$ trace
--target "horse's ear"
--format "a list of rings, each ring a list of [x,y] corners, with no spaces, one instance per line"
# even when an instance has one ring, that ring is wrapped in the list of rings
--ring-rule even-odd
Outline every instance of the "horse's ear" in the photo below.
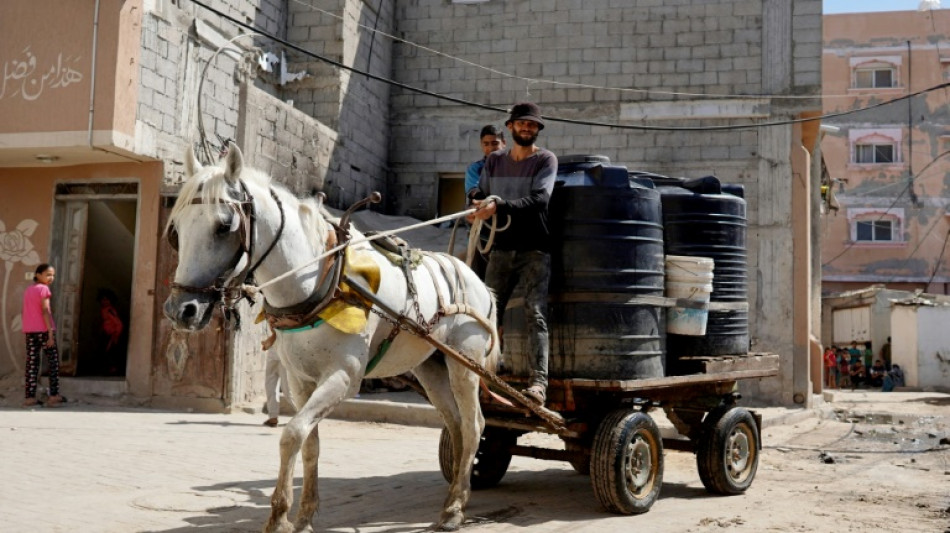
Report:
[[[228,143],[228,152],[225,161],[225,178],[232,186],[236,184],[243,169],[244,164],[243,155],[237,145],[233,141]]]
[[[190,143],[186,151],[185,160],[185,166],[186,174],[189,178],[203,168],[200,162],[197,158],[193,147]]]
[[[326,200],[327,196],[324,192],[320,191],[315,194],[315,197],[318,209],[322,208]]]

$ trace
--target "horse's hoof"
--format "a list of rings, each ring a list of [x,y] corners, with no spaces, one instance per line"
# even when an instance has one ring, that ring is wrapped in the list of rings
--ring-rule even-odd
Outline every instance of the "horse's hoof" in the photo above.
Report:
[[[448,514],[448,516],[443,516],[434,529],[437,531],[458,531],[465,518],[460,512],[456,514]]]
[[[276,523],[269,522],[265,525],[263,529],[263,533],[293,533],[294,531],[293,525],[288,520],[284,519]]]
[[[310,520],[303,521],[297,520],[294,524],[294,533],[313,533],[313,528]]]

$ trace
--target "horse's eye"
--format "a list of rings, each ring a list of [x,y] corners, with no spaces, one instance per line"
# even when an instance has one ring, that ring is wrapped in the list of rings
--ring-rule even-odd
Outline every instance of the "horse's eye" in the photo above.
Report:
[[[218,236],[225,236],[231,232],[231,224],[227,223],[219,223],[214,233]]]

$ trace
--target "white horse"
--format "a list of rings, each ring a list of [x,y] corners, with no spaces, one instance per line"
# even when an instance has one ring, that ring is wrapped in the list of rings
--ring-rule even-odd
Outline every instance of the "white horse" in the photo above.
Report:
[[[319,449],[318,423],[346,398],[356,395],[362,378],[396,376],[409,371],[418,379],[449,430],[454,450],[454,476],[436,528],[455,531],[461,524],[470,492],[470,477],[484,422],[478,399],[479,378],[451,357],[433,355],[434,348],[417,334],[404,330],[396,335],[391,318],[384,318],[379,306],[399,310],[407,319],[429,322],[433,339],[451,346],[475,362],[490,366],[498,355],[495,302],[492,293],[475,274],[460,261],[446,254],[423,254],[422,263],[412,268],[410,284],[404,271],[367,243],[349,245],[346,257],[358,256],[371,271],[378,267],[379,281],[372,313],[366,298],[346,297],[357,306],[344,309],[360,330],[350,333],[342,331],[354,327],[352,320],[339,329],[328,323],[280,330],[306,312],[306,307],[324,305],[338,293],[334,266],[345,259],[341,253],[316,262],[312,261],[347,233],[335,231],[320,199],[300,200],[260,171],[245,168],[240,150],[233,144],[221,164],[202,168],[189,149],[186,166],[190,178],[183,186],[166,228],[180,255],[172,291],[164,306],[165,313],[178,329],[194,331],[206,327],[215,304],[234,305],[241,295],[240,287],[250,273],[261,286],[277,338],[273,345],[286,369],[296,415],[285,425],[280,441],[280,470],[271,500],[272,510],[263,531],[312,531],[312,519],[319,506],[317,474]],[[297,454],[302,451],[304,472],[300,508],[293,525],[287,517],[293,502],[293,472]],[[384,345],[390,345],[381,358],[376,357]],[[268,285],[270,281],[289,272],[293,273]],[[350,229],[353,240],[361,235]],[[371,360],[376,366],[367,372]]]

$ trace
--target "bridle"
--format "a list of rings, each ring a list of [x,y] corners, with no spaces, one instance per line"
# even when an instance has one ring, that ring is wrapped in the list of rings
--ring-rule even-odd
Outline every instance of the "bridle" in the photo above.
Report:
[[[208,204],[224,204],[235,213],[238,218],[240,237],[240,246],[229,264],[233,265],[216,279],[211,285],[203,287],[190,286],[174,282],[170,284],[172,291],[180,291],[194,293],[209,293],[216,294],[215,303],[221,305],[228,316],[242,298],[252,299],[244,287],[248,285],[254,285],[253,274],[272,251],[281,237],[285,226],[285,214],[280,200],[273,188],[269,189],[271,196],[277,204],[280,215],[280,224],[275,238],[252,266],[251,261],[254,254],[254,238],[256,217],[254,198],[242,181],[241,186],[244,198],[239,200],[214,199],[210,201],[197,196],[189,203],[197,205]],[[171,224],[167,233],[168,242],[174,250],[178,252],[178,228]],[[233,273],[244,255],[248,256],[246,266],[241,272]]]
[[[342,270],[343,256],[351,238],[349,231],[351,214],[369,203],[379,203],[382,197],[377,191],[369,196],[355,203],[344,212],[338,224],[327,221],[332,229],[332,241],[343,246],[328,258],[315,293],[303,302],[287,309],[275,309],[264,303],[266,312],[276,316],[296,314],[297,308],[321,308],[336,295]],[[239,314],[233,312],[240,300],[247,299],[251,304],[256,293],[248,290],[248,286],[256,286],[252,275],[274,248],[281,237],[284,229],[286,216],[275,190],[271,187],[270,194],[277,204],[280,215],[280,224],[275,238],[257,261],[237,274],[217,277],[212,285],[203,287],[190,286],[174,282],[170,284],[172,291],[216,294],[215,304],[220,305],[227,319],[234,316],[240,326]],[[222,199],[206,200],[197,195],[190,204],[225,204],[238,215],[241,245],[230,262],[233,266],[224,272],[232,272],[246,253],[249,265],[253,254],[254,242],[253,238],[256,216],[254,199],[242,181],[243,200],[228,200]],[[173,224],[167,232],[168,241],[174,250],[178,251],[178,230]]]

